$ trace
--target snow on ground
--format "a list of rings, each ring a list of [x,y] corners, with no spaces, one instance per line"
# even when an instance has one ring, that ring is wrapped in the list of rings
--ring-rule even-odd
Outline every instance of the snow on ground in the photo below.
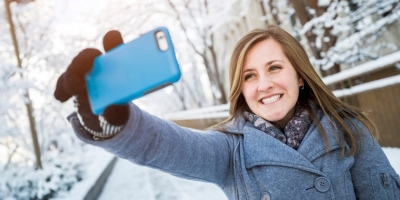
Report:
[[[123,159],[118,159],[116,164],[108,179],[106,184],[98,200],[118,199],[123,200],[127,199],[146,200],[201,200],[205,199],[210,200],[222,200],[227,199],[223,192],[214,184],[200,182],[181,179],[154,169],[137,165]],[[385,147],[383,149],[388,158],[398,174],[400,174],[400,148]]]
[[[222,200],[227,199],[221,189],[213,184],[189,180],[178,178],[158,170],[134,164],[124,159],[118,159],[98,200],[120,199],[121,200],[133,199],[138,200],[205,200],[203,199],[212,200]]]
[[[115,156],[98,147],[88,145],[87,155],[84,155],[87,159],[88,164],[86,173],[82,181],[77,184],[67,193],[58,194],[61,195],[53,200],[74,200],[83,199],[88,192],[95,183],[98,178],[106,168]]]

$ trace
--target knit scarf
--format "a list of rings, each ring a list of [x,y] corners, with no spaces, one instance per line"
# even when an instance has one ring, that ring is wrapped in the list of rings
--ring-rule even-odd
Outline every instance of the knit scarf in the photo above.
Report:
[[[244,115],[245,119],[253,124],[255,128],[256,128],[272,136],[282,142],[286,144],[296,150],[299,146],[306,133],[311,125],[311,120],[309,112],[297,104],[295,113],[292,118],[287,124],[284,129],[284,133],[281,132],[278,127],[275,126],[269,122],[258,116],[254,114],[249,112],[245,112]]]

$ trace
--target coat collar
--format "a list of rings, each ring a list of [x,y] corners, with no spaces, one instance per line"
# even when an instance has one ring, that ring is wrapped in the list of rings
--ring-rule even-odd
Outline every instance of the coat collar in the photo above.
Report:
[[[251,123],[246,121],[243,117],[239,116],[234,122],[228,125],[227,131],[239,135],[243,135],[243,149],[246,168],[251,168],[260,165],[279,165],[289,167],[298,168],[322,175],[319,169],[312,164],[313,161],[326,153],[326,145],[315,123],[313,123],[307,132],[297,151],[269,135],[255,128]],[[330,126],[329,119],[321,111],[317,111],[317,115],[321,122],[321,123],[328,135],[329,147],[329,152],[340,147],[335,137],[339,134]]]

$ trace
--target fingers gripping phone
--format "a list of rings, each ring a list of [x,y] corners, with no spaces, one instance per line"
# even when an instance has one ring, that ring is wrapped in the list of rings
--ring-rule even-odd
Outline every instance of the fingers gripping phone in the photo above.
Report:
[[[91,109],[94,114],[99,115],[104,111],[107,106],[114,104],[121,105],[126,104],[133,100],[177,82],[180,78],[181,74],[174,50],[170,35],[167,28],[163,27],[159,27],[149,32],[130,42],[120,45],[95,59],[92,70],[86,74],[86,82]]]

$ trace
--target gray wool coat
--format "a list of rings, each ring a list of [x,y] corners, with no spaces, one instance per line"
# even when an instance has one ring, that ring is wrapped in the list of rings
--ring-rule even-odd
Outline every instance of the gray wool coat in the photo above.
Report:
[[[228,127],[230,134],[220,132],[212,130],[204,132],[196,131],[181,127],[171,122],[160,119],[141,110],[131,103],[129,121],[121,132],[109,140],[101,141],[93,141],[91,136],[80,124],[75,113],[68,117],[77,136],[84,142],[101,147],[117,156],[131,161],[137,164],[159,169],[168,173],[184,178],[209,182],[216,184],[221,188],[229,199],[242,200],[275,199],[347,199],[360,199],[364,200],[375,199],[400,199],[400,179],[377,142],[359,122],[355,121],[356,125],[363,130],[362,148],[360,153],[354,156],[348,156],[342,157],[339,146],[335,139],[336,130],[330,127],[327,117],[319,112],[318,115],[329,136],[329,152],[326,152],[326,146],[315,124],[312,124],[297,151],[284,144],[271,136],[257,129],[250,123],[243,119],[239,119]]]

